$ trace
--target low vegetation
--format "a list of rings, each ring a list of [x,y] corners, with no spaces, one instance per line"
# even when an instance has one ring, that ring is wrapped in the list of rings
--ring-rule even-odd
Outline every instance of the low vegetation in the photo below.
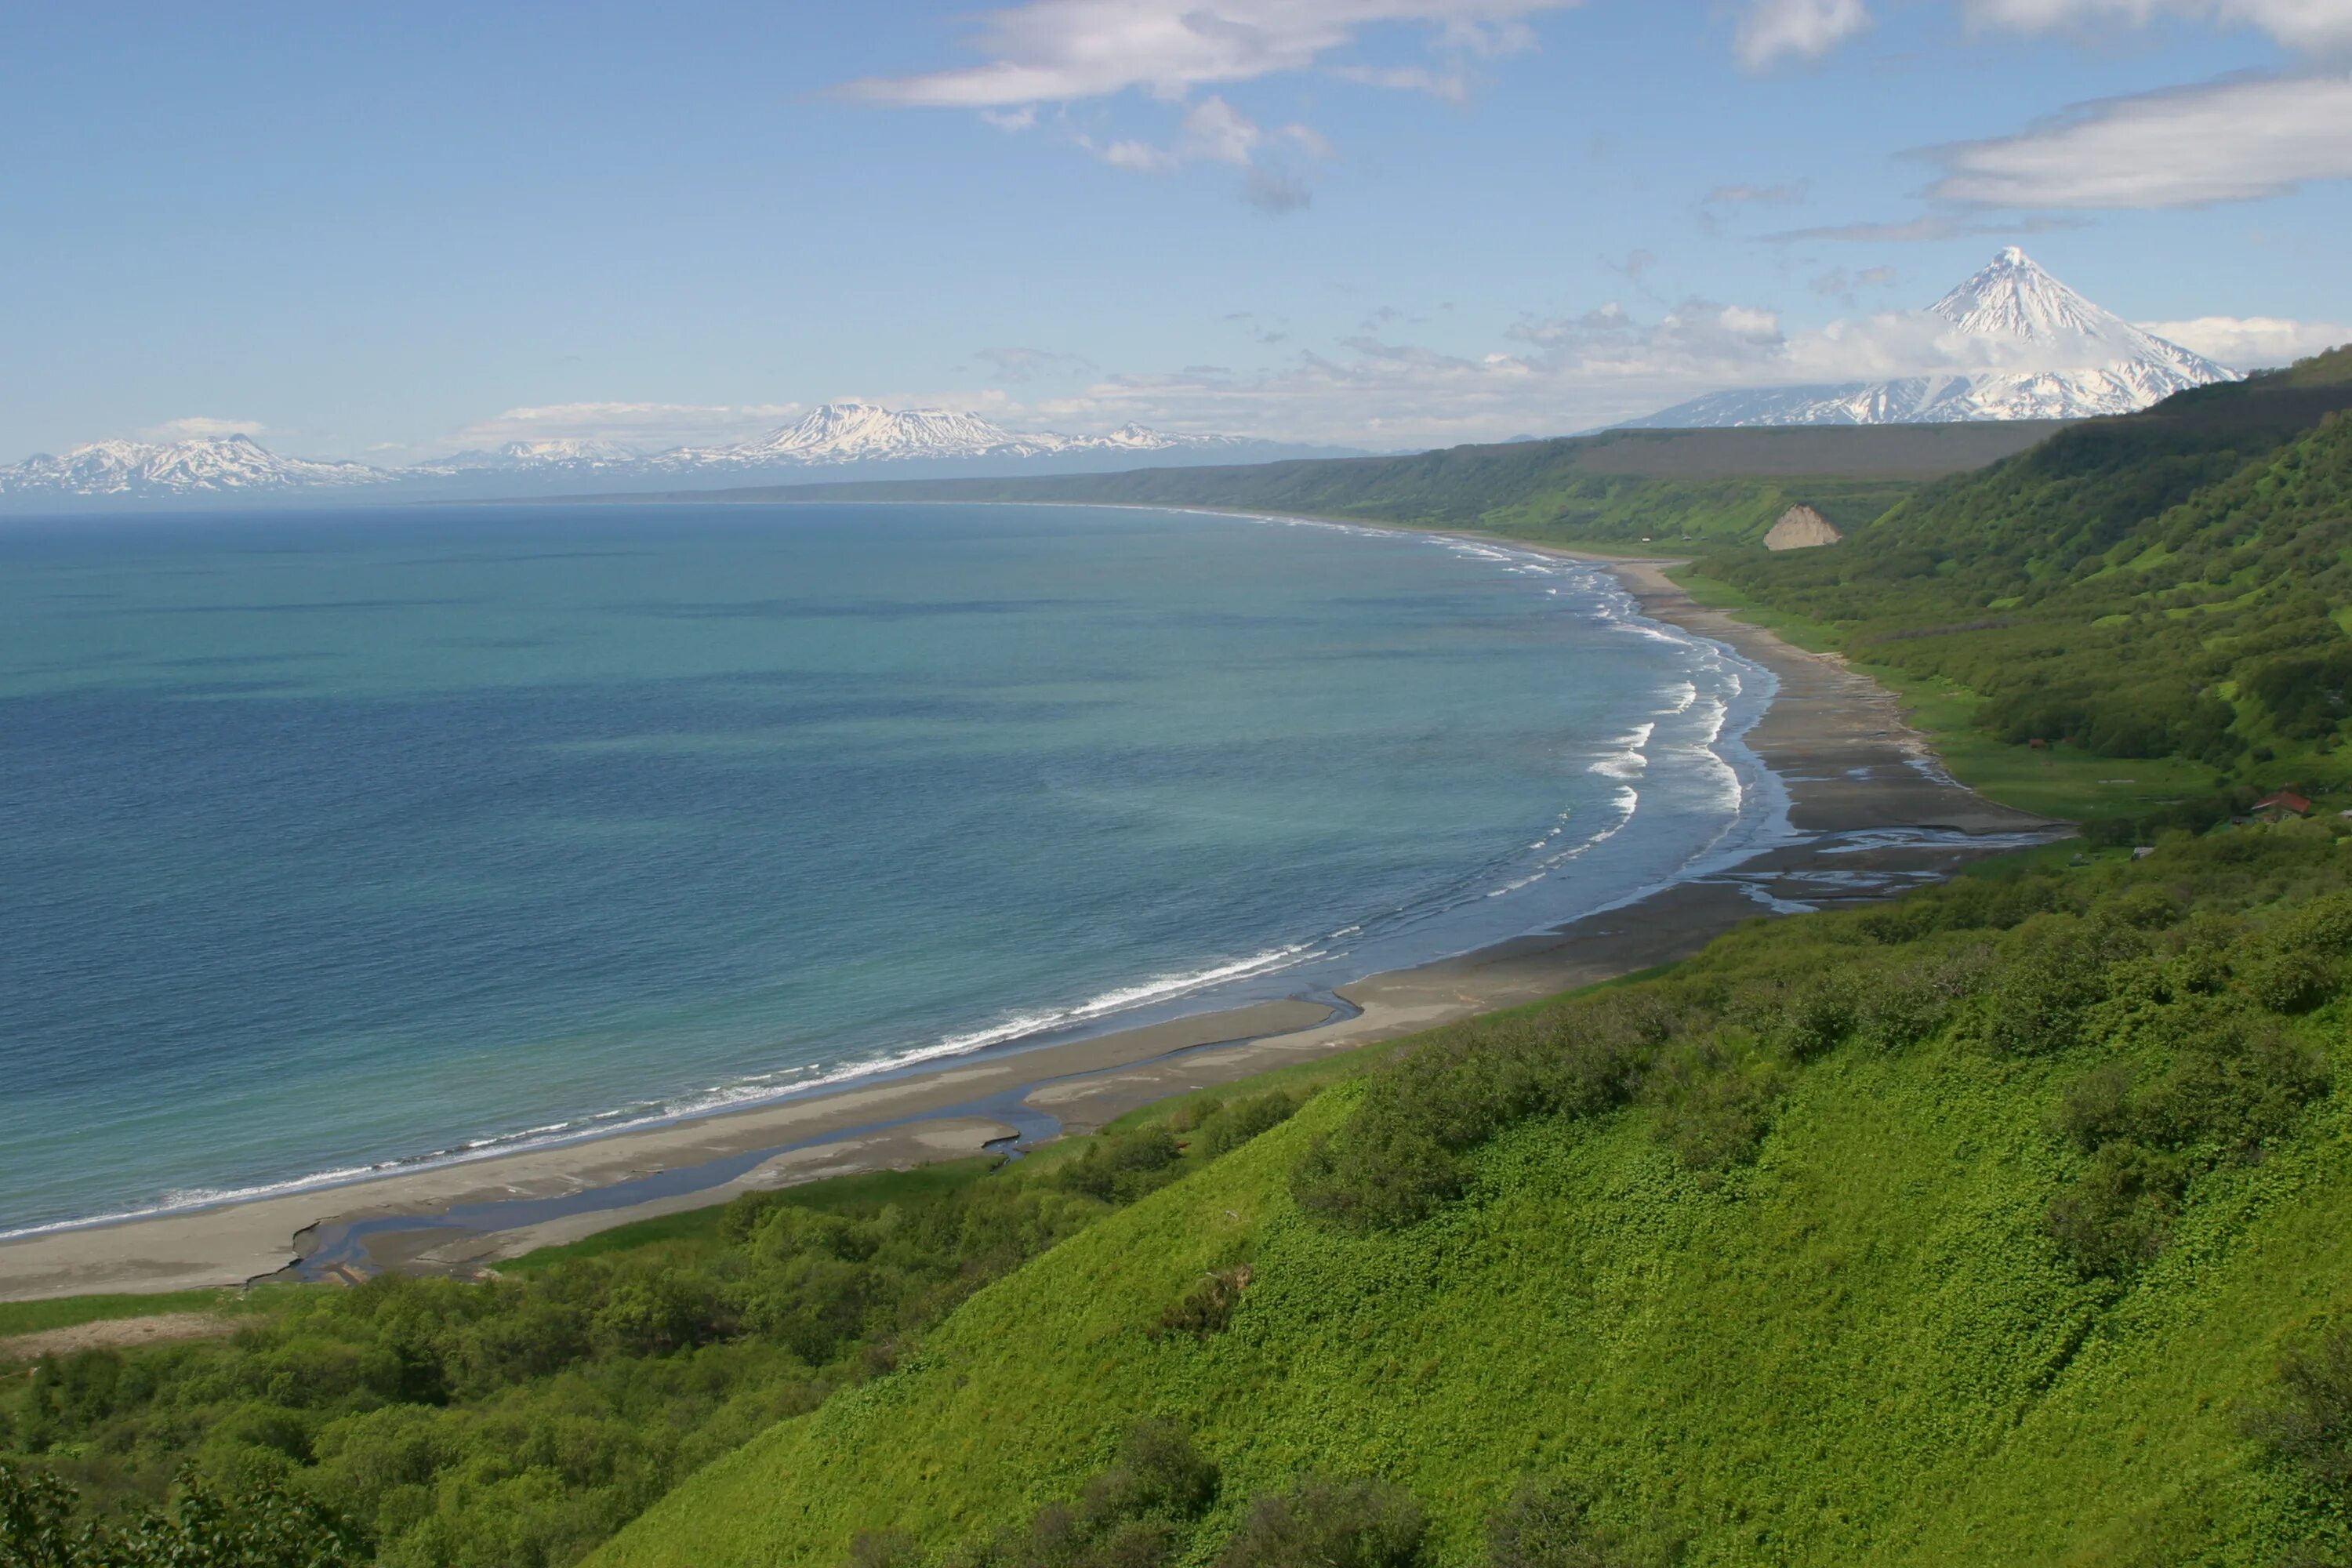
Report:
[[[2352,1107],[2339,1089],[2352,958],[2352,829],[2295,823],[2171,839],[2147,859],[2049,851],[1876,908],[1750,926],[1669,973],[1433,1032],[1221,1161],[1106,1219],[965,1302],[891,1375],[773,1429],[690,1480],[599,1557],[613,1565],[772,1563],[839,1568],[860,1534],[890,1538],[896,1563],[950,1565],[1084,1490],[1136,1421],[1176,1422],[1220,1473],[1216,1497],[1162,1542],[1169,1563],[1417,1562],[1431,1564],[2200,1563],[2264,1568],[2344,1545],[2347,1382],[2334,1329],[2352,1305]]]
[[[488,1284],[383,1275],[356,1289],[278,1290],[247,1306],[231,1339],[44,1357],[0,1389],[0,1454],[38,1468],[10,1468],[0,1515],[0,1564],[127,1562],[226,1517],[284,1534],[289,1519],[326,1521],[357,1560],[408,1564],[536,1564],[572,1563],[693,1470],[773,1424],[887,1370],[961,1299],[1056,1243],[1288,1117],[1297,1101],[1280,1089],[1228,1105],[1204,1096],[1134,1128],[993,1173],[973,1162],[947,1182],[928,1171],[744,1196],[689,1226],[654,1221],[652,1240],[618,1234],[522,1262]],[[246,1563],[183,1545],[173,1563]],[[24,1545],[34,1538],[80,1542],[61,1559]]]

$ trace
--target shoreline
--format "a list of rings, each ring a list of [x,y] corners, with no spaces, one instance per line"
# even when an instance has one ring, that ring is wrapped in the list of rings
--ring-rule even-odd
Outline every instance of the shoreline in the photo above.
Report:
[[[1723,645],[1773,673],[1780,689],[1741,742],[1787,790],[1789,840],[1729,866],[1679,878],[1626,903],[1487,948],[1337,987],[1352,1016],[1306,999],[1256,1003],[1103,1034],[925,1064],[819,1094],[320,1188],[0,1240],[0,1300],[245,1285],[308,1261],[310,1276],[352,1279],[383,1268],[460,1274],[532,1248],[797,1181],[971,1156],[992,1143],[1089,1131],[1140,1105],[1672,962],[1745,921],[1773,910],[1881,899],[2059,826],[1983,800],[1945,775],[1925,740],[1903,723],[1895,697],[1833,658],[1799,650],[1768,631],[1696,604],[1664,574],[1676,558],[1619,557],[1444,530],[1398,530],[1598,565],[1618,579],[1643,616]],[[1383,530],[1380,523],[1250,511],[1236,515]]]

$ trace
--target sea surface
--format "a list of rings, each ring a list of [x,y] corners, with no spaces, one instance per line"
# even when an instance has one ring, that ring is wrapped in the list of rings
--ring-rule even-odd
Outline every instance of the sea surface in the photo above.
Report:
[[[1785,799],[1738,738],[1769,698],[1770,676],[1716,646],[1643,622],[1606,575],[1495,547],[1340,526],[1119,509],[944,506],[702,507],[626,504],[10,521],[0,539],[0,1234],[281,1190],[781,1095],[888,1068],[1275,995],[1305,994],[1570,919],[1752,849],[1780,832]]]

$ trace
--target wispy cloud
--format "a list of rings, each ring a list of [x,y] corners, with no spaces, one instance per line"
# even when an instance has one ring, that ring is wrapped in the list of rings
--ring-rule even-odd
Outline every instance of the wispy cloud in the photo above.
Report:
[[[1264,131],[1215,89],[1287,73],[1313,70],[1359,84],[1461,100],[1471,95],[1473,63],[1533,47],[1526,16],[1573,7],[1582,0],[1031,0],[983,14],[969,41],[978,63],[914,75],[862,79],[837,89],[850,99],[892,107],[969,109],[1003,131],[1025,132],[1041,124],[1039,106],[1138,93],[1185,109],[1174,138],[1075,132],[1076,144],[1111,165],[1141,173],[1164,173],[1195,163],[1244,169],[1243,199],[1272,214],[1307,206],[1318,169],[1334,157],[1329,142],[1303,123]],[[1373,63],[1344,57],[1369,33],[1402,26],[1419,30],[1427,61],[1420,64]]]
[[[1882,244],[1922,243],[1979,236],[2011,237],[2084,226],[2084,219],[2036,215],[2000,222],[1950,213],[1935,213],[1906,219],[1885,222],[1861,222],[1776,232],[1758,237],[1761,243],[1786,244],[1824,241]]]
[[[1877,266],[1850,273],[1843,268],[1833,268],[1810,279],[1808,287],[1817,294],[1830,298],[1851,300],[1864,289],[1888,287],[1898,279],[1897,270],[1890,266]]]
[[[1742,64],[1751,70],[1762,70],[1791,56],[1808,59],[1818,58],[1846,40],[1873,27],[1874,22],[1864,0],[1751,0],[1738,20],[1734,47]]]
[[[851,97],[879,103],[931,107],[997,108],[1101,97],[1137,89],[1163,99],[1181,100],[1198,89],[1307,69],[1352,45],[1366,29],[1382,24],[1421,24],[1431,29],[1433,45],[1446,53],[1494,54],[1525,47],[1524,17],[1574,5],[1579,0],[1031,0],[984,15],[970,45],[982,58],[973,65],[904,77],[863,79],[840,89]],[[1381,84],[1423,88],[1417,79]]]
[[[1973,25],[2034,33],[2088,28],[2103,25],[2145,26],[2164,18],[2205,20],[2227,26],[2245,26],[2266,32],[2288,47],[2301,50],[2329,51],[2352,47],[2352,6],[2340,0],[1966,0],[1965,12]]]
[[[260,421],[201,416],[192,416],[169,420],[139,432],[142,438],[152,441],[170,442],[206,437],[217,437],[236,435],[255,436],[264,433],[269,428]]]
[[[1768,206],[1783,206],[1802,204],[1807,198],[1811,184],[1809,180],[1802,180],[1766,185],[1730,184],[1715,186],[1702,200],[1702,205],[1715,207],[1749,205]]]
[[[1093,362],[1080,355],[1024,347],[1013,346],[982,349],[972,357],[992,367],[998,379],[1012,383],[1024,383],[1048,376],[1085,374],[1097,369]]]
[[[1924,154],[1945,168],[1929,195],[1949,203],[2019,208],[2158,208],[2190,206],[2278,195],[2308,183],[2352,178],[2352,77],[2244,77],[2088,103],[2013,135],[1930,150]]]
[[[718,405],[643,402],[581,402],[558,405],[514,407],[455,432],[446,444],[458,449],[497,447],[511,441],[599,437],[643,451],[738,440],[764,432],[804,411],[801,404]]]
[[[1314,171],[1333,156],[1331,146],[1319,133],[1302,124],[1291,124],[1268,132],[1219,96],[1211,95],[1187,111],[1176,138],[1166,146],[1133,138],[1103,142],[1081,134],[1079,143],[1113,166],[1146,173],[1166,173],[1197,163],[1225,164],[1247,171],[1243,188],[1244,199],[1265,211],[1276,214],[1297,210],[1310,204]]]
[[[2352,52],[2352,6],[2342,0],[1958,0],[1958,9],[1971,30],[2095,36],[2120,28],[2144,27],[2163,21],[2189,21],[2263,32],[2289,49],[2324,57]],[[1748,0],[1735,31],[1735,51],[1750,70],[1765,69],[1787,58],[1817,59],[1875,26],[1867,0]]]

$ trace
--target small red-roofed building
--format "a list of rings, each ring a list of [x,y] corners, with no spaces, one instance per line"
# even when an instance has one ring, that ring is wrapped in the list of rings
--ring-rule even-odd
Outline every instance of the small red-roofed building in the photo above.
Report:
[[[2291,790],[2281,790],[2256,803],[2249,816],[2257,820],[2273,822],[2308,816],[2313,804],[2309,799]]]

